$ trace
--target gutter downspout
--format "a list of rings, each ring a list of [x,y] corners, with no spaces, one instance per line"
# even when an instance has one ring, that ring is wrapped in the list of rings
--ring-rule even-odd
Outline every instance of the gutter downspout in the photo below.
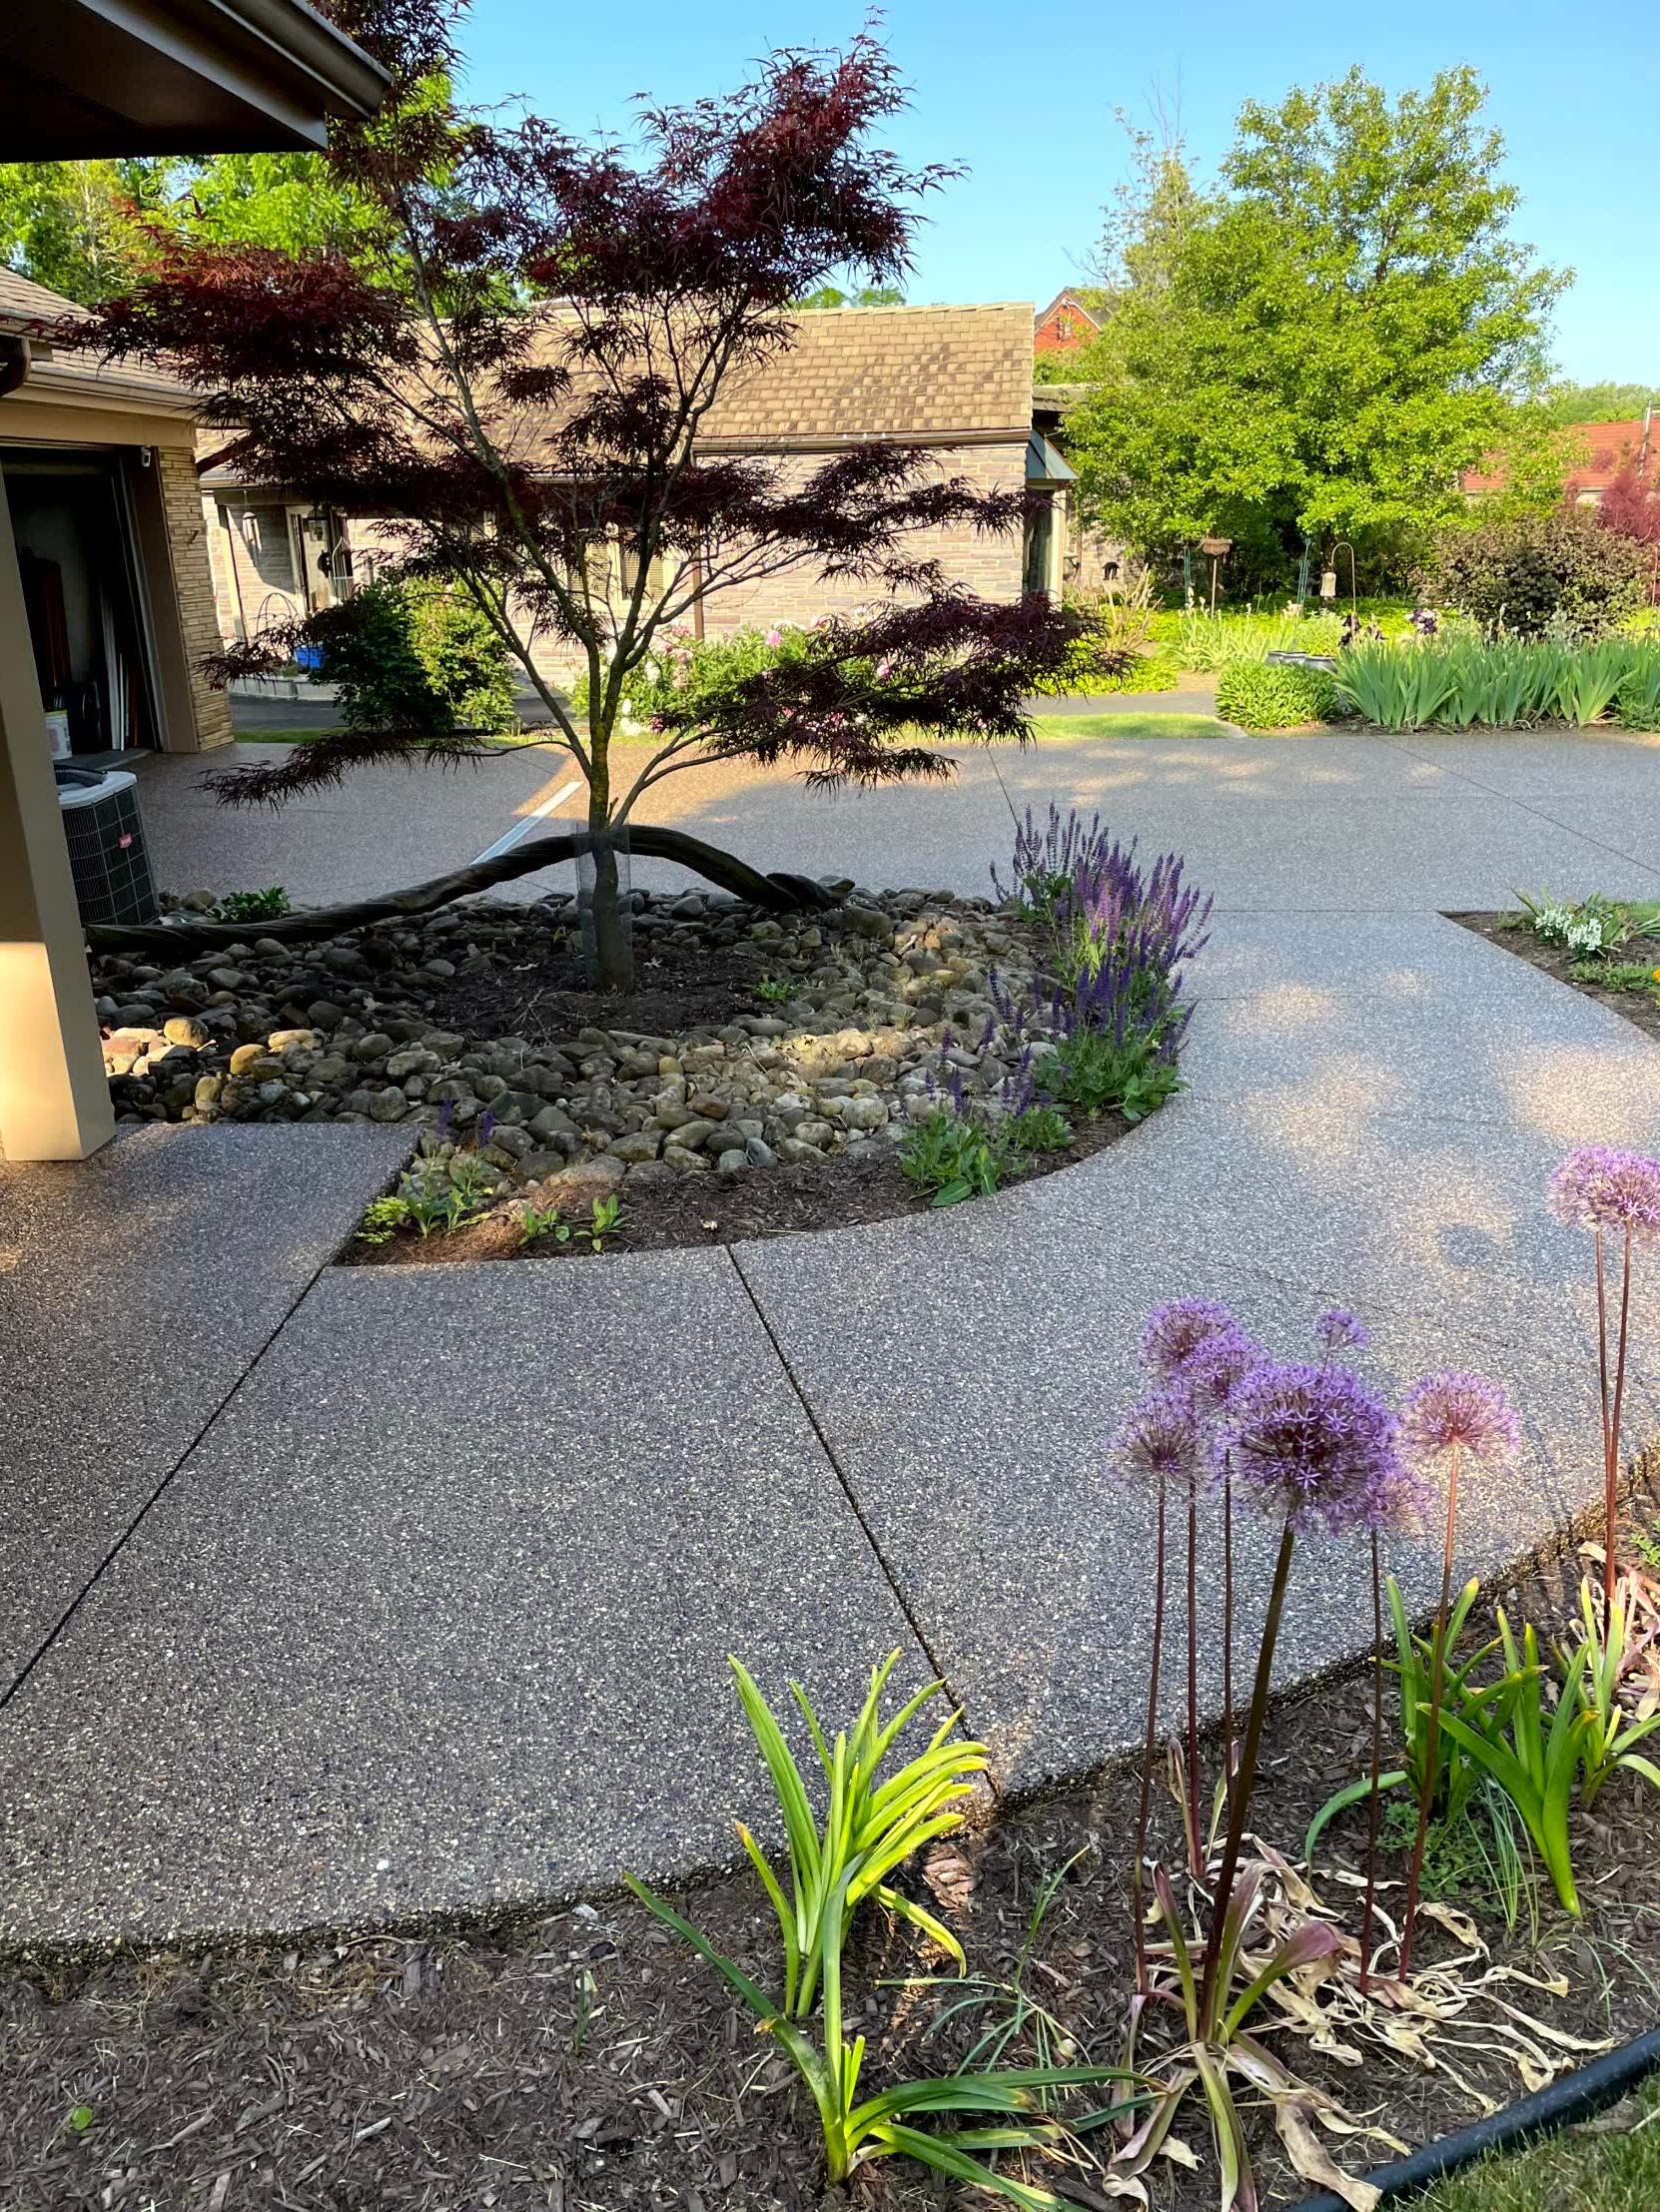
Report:
[[[27,337],[17,333],[0,333],[0,397],[20,388],[29,376],[32,359],[30,343]]]

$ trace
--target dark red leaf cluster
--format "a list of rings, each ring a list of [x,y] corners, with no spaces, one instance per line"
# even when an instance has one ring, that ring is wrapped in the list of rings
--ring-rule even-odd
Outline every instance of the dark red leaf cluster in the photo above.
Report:
[[[223,457],[245,478],[357,516],[382,517],[412,573],[465,579],[514,635],[527,673],[550,636],[608,668],[633,668],[698,596],[762,586],[796,567],[904,598],[878,622],[829,630],[803,666],[743,690],[708,737],[726,751],[813,758],[823,779],[935,771],[940,757],[900,732],[1021,735],[1018,699],[1061,654],[1064,628],[1045,606],[986,606],[946,586],[926,539],[941,528],[1017,531],[1030,507],[1024,491],[984,492],[904,445],[870,442],[803,470],[764,456],[709,452],[702,427],[724,383],[790,343],[793,302],[852,269],[882,283],[905,272],[918,202],[945,173],[908,167],[873,138],[905,101],[891,60],[868,34],[838,54],[780,52],[732,95],[643,111],[640,151],[583,143],[543,120],[510,125],[460,111],[450,99],[459,9],[448,0],[333,0],[333,16],[394,72],[393,95],[373,124],[334,131],[328,158],[384,218],[373,255],[294,258],[264,249],[166,243],[134,290],[76,333],[111,356],[164,362],[203,389],[205,418],[228,431]],[[390,732],[319,748],[237,790],[268,798],[412,742]],[[292,652],[301,632],[289,629],[219,656],[220,681]],[[624,607],[596,579],[624,572],[641,580]]]
[[[1648,595],[1651,601],[1660,604],[1660,474],[1643,471],[1633,462],[1626,464],[1605,489],[1597,508],[1598,521],[1606,528],[1650,548],[1655,557],[1648,580]]]
[[[699,718],[663,716],[665,729],[699,735],[704,757],[744,756],[764,763],[808,759],[807,782],[819,788],[948,775],[956,763],[925,740],[952,735],[1025,742],[1031,736],[1023,705],[1036,680],[1058,664],[1078,630],[1077,620],[1034,593],[1012,604],[992,604],[960,591],[942,590],[919,602],[896,604],[867,619],[829,621],[812,632],[807,653],[760,672]]]

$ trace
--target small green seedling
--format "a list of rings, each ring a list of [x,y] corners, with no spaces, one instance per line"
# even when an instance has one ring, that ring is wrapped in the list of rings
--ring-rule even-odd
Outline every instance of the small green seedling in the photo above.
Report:
[[[561,1246],[585,1239],[592,1253],[602,1253],[606,1236],[619,1236],[626,1231],[627,1219],[618,1196],[613,1192],[592,1201],[588,1225],[580,1229],[566,1220],[556,1205],[539,1207],[529,1200],[520,1205],[518,1219],[520,1244],[526,1244],[548,1237]]]
[[[787,1004],[798,996],[801,986],[786,978],[764,977],[753,986],[753,997],[766,1004]]]
[[[290,902],[284,886],[274,886],[260,891],[235,891],[223,895],[213,908],[211,918],[226,923],[236,923],[278,918],[290,912]]]
[[[412,1216],[408,1201],[401,1196],[387,1195],[372,1201],[366,1209],[357,1232],[357,1240],[370,1244],[384,1244],[410,1225]]]

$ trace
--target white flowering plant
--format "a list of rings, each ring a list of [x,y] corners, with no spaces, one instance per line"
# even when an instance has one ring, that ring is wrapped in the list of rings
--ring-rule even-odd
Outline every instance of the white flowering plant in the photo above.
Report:
[[[1545,943],[1561,947],[1582,960],[1605,957],[1637,936],[1660,935],[1660,902],[1645,901],[1621,902],[1596,894],[1582,902],[1563,901],[1543,892],[1535,897],[1517,892],[1527,927]]]

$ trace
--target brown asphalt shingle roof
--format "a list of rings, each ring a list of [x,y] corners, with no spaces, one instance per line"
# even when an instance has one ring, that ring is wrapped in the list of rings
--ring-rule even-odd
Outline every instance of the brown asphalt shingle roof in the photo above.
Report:
[[[0,322],[54,322],[83,312],[67,299],[4,266],[0,266]]]
[[[29,382],[35,385],[37,397],[49,391],[98,385],[100,397],[116,405],[151,397],[177,412],[192,396],[184,382],[164,369],[140,361],[106,364],[95,352],[57,344],[38,351]],[[87,312],[68,299],[9,269],[0,266],[0,329],[29,331],[85,317]]]
[[[1026,436],[1032,421],[1031,305],[1018,304],[850,309],[809,313],[799,319],[791,347],[736,377],[720,394],[700,441],[706,448],[809,446],[872,438],[946,439],[963,434]]]

